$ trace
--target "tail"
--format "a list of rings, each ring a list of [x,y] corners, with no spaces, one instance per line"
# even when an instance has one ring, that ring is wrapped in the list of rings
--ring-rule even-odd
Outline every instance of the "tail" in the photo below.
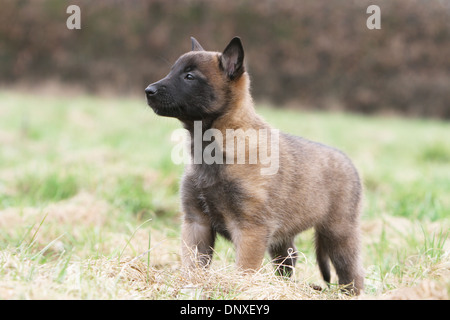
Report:
[[[316,230],[315,234],[316,256],[320,271],[324,280],[327,284],[330,283],[330,262],[329,255],[327,251],[326,239],[325,239],[323,235],[320,234],[318,230]]]

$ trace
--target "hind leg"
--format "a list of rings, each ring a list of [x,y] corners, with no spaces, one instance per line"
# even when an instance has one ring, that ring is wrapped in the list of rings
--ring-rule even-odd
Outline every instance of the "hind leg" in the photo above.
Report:
[[[269,245],[269,253],[272,259],[272,260],[276,267],[279,275],[286,277],[290,277],[292,275],[295,265],[298,256],[296,247],[295,247],[293,239],[289,239]]]
[[[324,280],[327,284],[329,284],[331,279],[330,270],[328,251],[327,252],[328,245],[325,237],[320,235],[320,234],[316,229],[315,236],[316,254],[317,258],[317,262],[319,266],[320,271]]]
[[[342,290],[355,294],[359,294],[363,289],[363,280],[362,269],[360,265],[359,249],[355,248],[353,242],[356,241],[349,236],[347,239],[341,239],[340,245],[335,247],[334,250],[330,253],[330,257],[339,279],[339,284],[346,287]]]
[[[363,278],[360,266],[359,259],[359,250],[355,248],[353,244],[354,240],[351,237],[339,240],[342,242],[337,246],[335,246],[333,251],[330,252],[330,258],[336,270],[339,280],[339,284],[341,285],[348,286],[343,290],[349,290],[355,294],[359,294],[362,289],[363,291]]]
[[[324,277],[325,281],[329,282],[329,270],[328,263],[325,259],[326,255],[329,257],[336,271],[339,280],[339,284],[345,286],[343,290],[351,292],[349,293],[359,294],[362,289],[363,291],[363,273],[360,262],[359,237],[359,232],[357,228],[354,229],[344,234],[336,234],[336,229],[320,230],[316,230],[316,241],[319,266]]]

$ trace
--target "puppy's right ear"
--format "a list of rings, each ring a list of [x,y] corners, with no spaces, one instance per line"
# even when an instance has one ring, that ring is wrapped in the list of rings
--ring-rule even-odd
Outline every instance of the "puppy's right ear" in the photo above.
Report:
[[[239,37],[234,37],[225,49],[222,54],[220,58],[221,66],[224,71],[229,79],[233,80],[238,78],[245,72],[244,63],[243,65],[244,57],[244,52],[243,47],[241,41]]]
[[[191,51],[205,51],[201,45],[199,43],[194,37],[191,37],[192,48]]]

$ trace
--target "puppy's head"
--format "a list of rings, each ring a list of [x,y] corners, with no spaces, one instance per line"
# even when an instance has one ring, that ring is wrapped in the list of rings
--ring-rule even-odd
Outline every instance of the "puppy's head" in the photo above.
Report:
[[[235,95],[234,91],[239,90],[239,81],[246,70],[243,65],[244,53],[241,41],[238,37],[234,37],[222,53],[218,52],[205,51],[196,39],[192,37],[192,51],[181,56],[172,67],[168,75],[159,81],[149,85],[145,90],[148,104],[158,115],[177,118],[183,121],[192,121],[216,118],[226,112]]]

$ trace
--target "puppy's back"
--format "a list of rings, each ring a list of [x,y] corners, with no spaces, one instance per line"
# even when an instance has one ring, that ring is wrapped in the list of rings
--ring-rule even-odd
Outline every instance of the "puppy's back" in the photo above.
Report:
[[[274,195],[269,202],[271,211],[280,213],[284,221],[284,228],[291,229],[289,233],[297,233],[321,223],[330,218],[354,220],[359,213],[359,209],[361,198],[361,185],[358,174],[350,159],[342,152],[334,148],[299,137],[281,133],[280,138],[280,168],[278,173],[272,181],[270,194]]]

